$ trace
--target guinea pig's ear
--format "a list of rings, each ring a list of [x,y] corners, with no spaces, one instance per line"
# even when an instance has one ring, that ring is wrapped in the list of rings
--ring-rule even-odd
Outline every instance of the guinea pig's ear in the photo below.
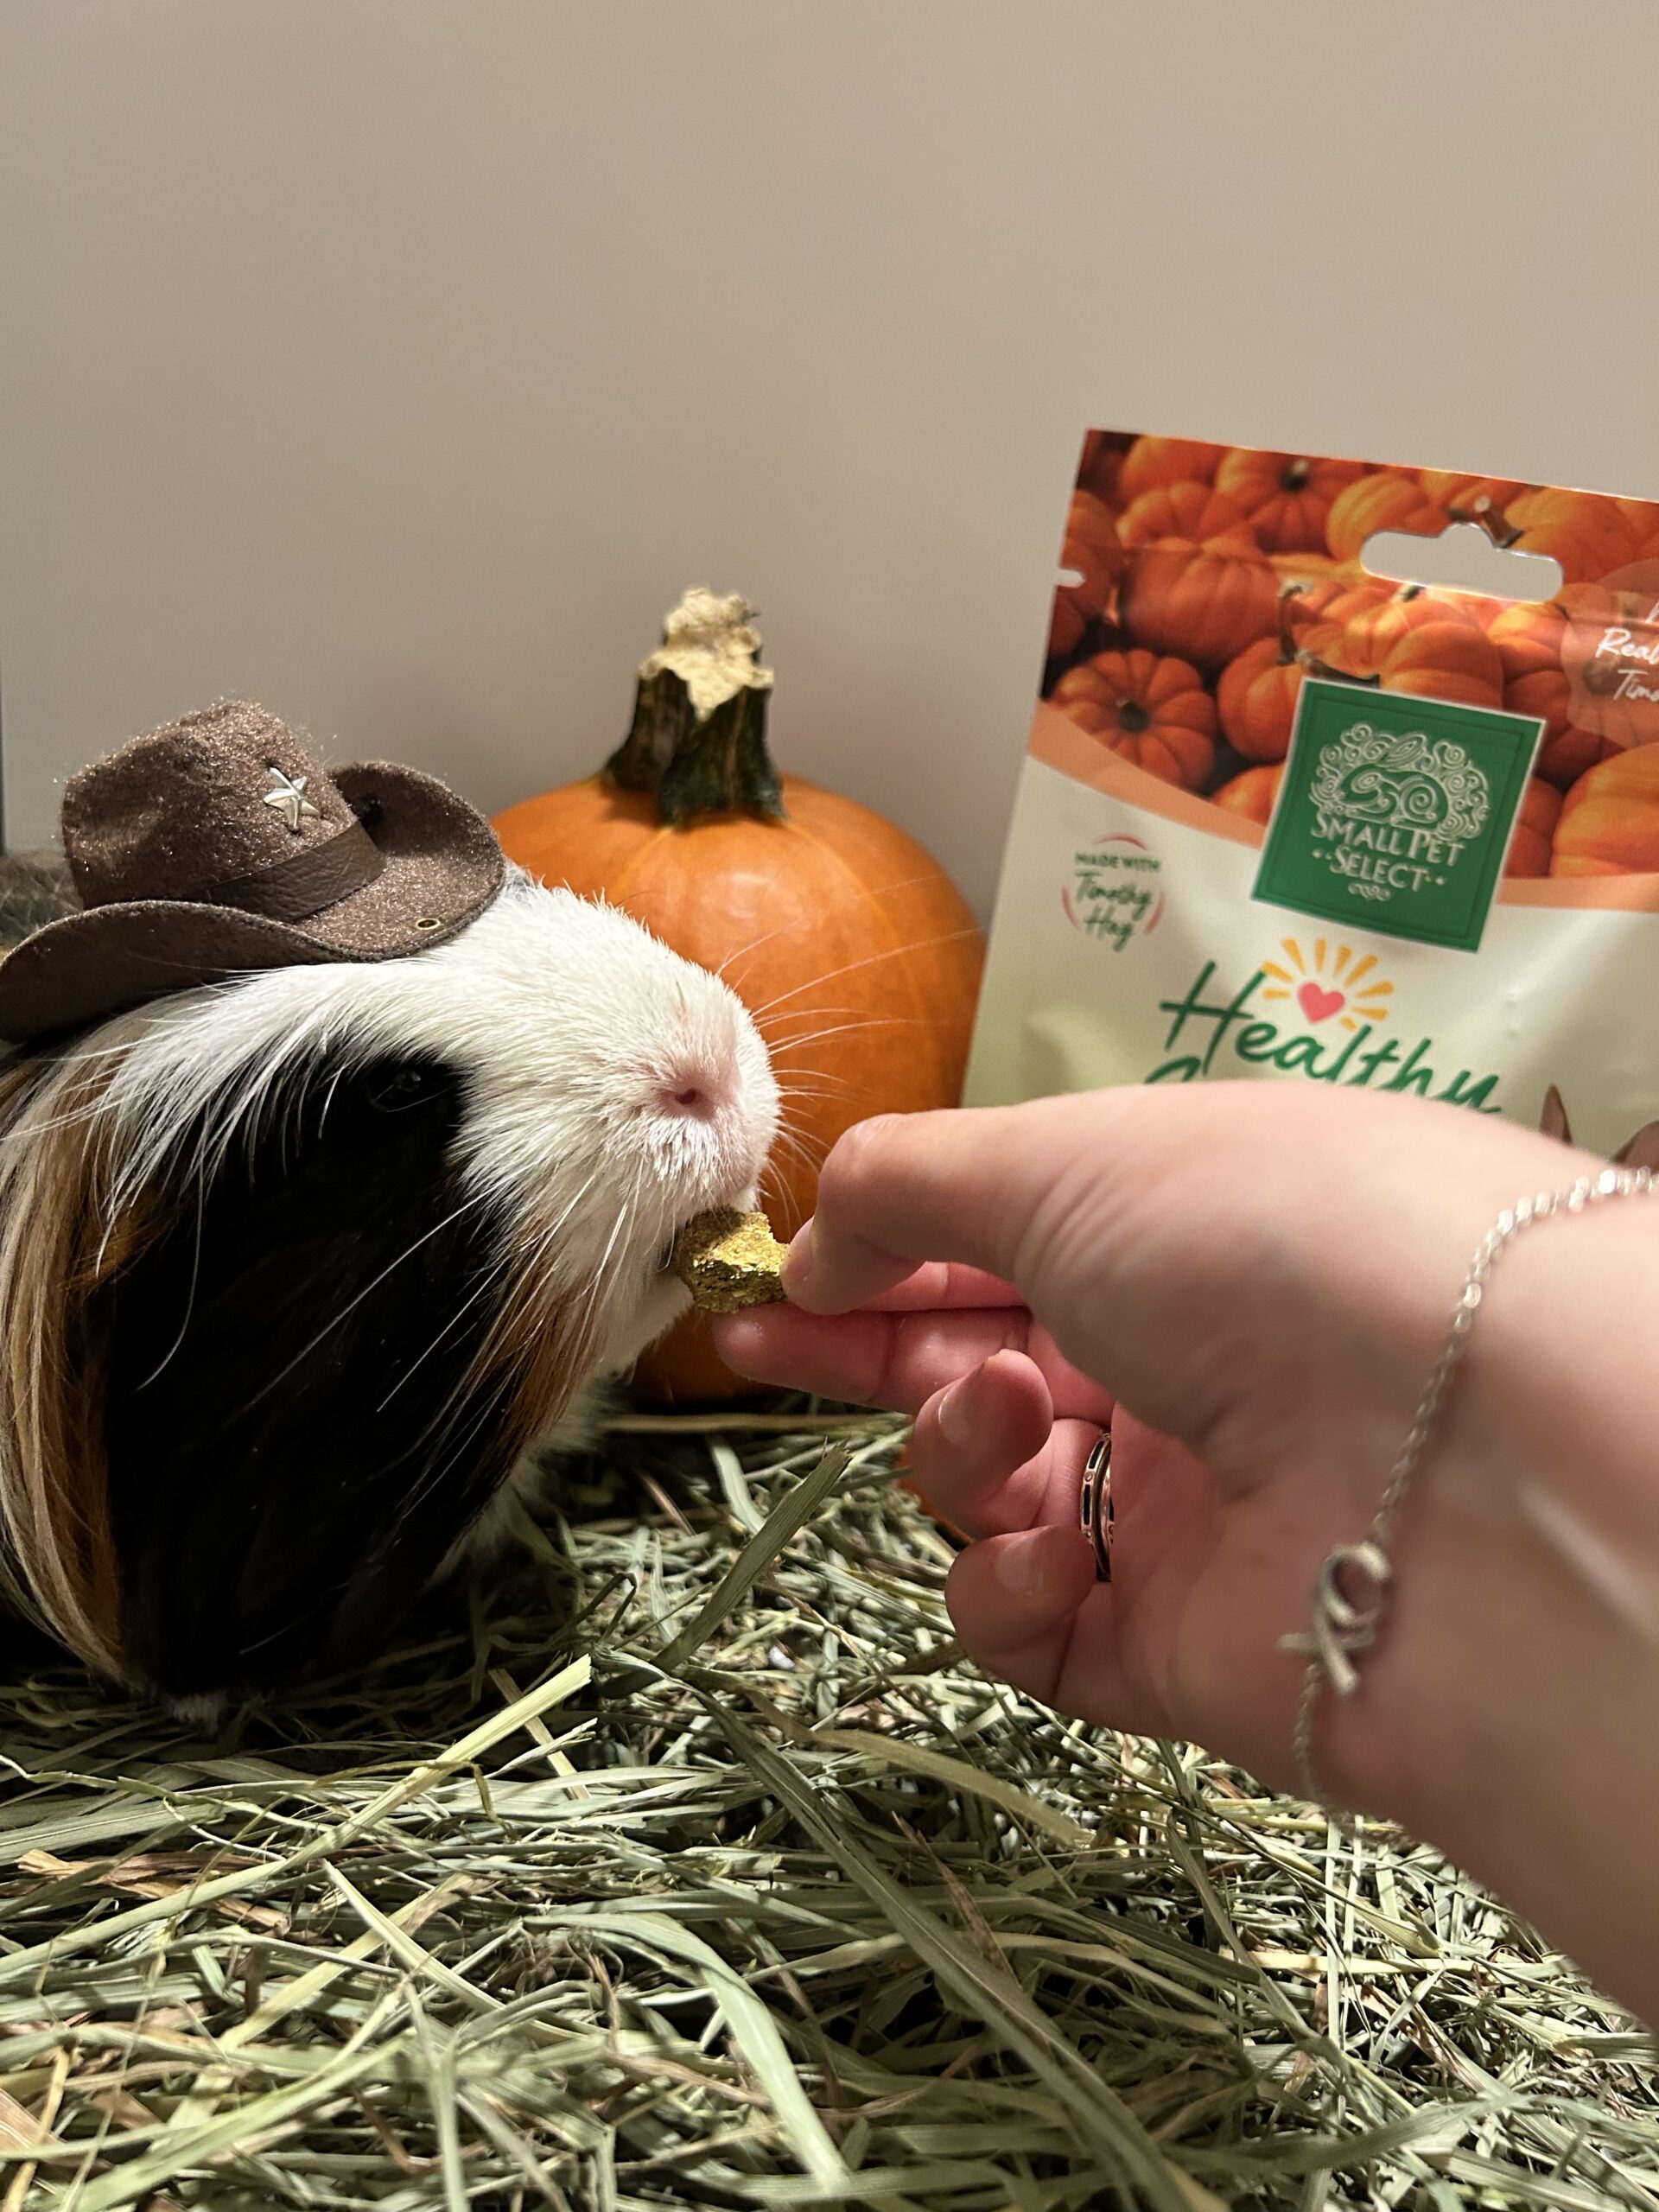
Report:
[[[181,1205],[164,1237],[118,1279],[109,1298],[108,1491],[128,1649],[146,1681],[175,1700],[280,1686],[304,1674],[348,1668],[378,1649],[505,1476],[524,1442],[514,1378],[487,1357],[499,1311],[502,1230],[483,1204],[457,1192],[450,1158],[464,1103],[461,1077],[437,1061],[411,1058],[316,1077],[251,1154],[232,1155]]]

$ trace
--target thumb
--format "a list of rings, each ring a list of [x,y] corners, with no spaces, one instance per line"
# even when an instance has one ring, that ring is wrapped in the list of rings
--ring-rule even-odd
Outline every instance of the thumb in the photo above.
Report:
[[[1030,1291],[1017,1274],[1027,1234],[1075,1149],[1081,1111],[1103,1140],[1090,1149],[1103,1163],[1111,1156],[1109,1131],[1126,1113],[1133,1119],[1135,1092],[1036,1101],[1012,1108],[966,1109],[874,1117],[846,1131],[830,1154],[820,1176],[814,1218],[795,1236],[783,1274],[791,1302],[817,1314],[843,1313],[883,1295],[927,1261],[957,1262]]]

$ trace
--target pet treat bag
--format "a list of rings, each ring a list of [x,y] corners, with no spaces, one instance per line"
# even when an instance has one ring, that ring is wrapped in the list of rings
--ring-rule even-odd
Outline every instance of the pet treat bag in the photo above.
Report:
[[[1118,1084],[1249,1078],[1314,1082],[1413,1094],[1560,1128],[1559,1092],[1578,1141],[1612,1153],[1659,1113],[1659,504],[1447,473],[1096,432],[1087,439],[1066,531],[1045,671],[1007,849],[966,1093],[970,1105]],[[1434,537],[1455,522],[1477,524],[1493,547],[1549,556],[1562,582],[1548,601],[1490,597],[1380,577],[1360,557],[1376,532]]]

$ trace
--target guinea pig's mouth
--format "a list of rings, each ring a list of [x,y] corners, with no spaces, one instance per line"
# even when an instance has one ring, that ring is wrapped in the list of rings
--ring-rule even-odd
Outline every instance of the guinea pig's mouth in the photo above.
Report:
[[[758,1202],[758,1186],[753,1180],[737,1190],[720,1194],[706,1203],[688,1208],[677,1218],[659,1248],[656,1266],[657,1274],[666,1275],[672,1274],[675,1248],[682,1231],[709,1212],[727,1210],[746,1212],[753,1210]]]

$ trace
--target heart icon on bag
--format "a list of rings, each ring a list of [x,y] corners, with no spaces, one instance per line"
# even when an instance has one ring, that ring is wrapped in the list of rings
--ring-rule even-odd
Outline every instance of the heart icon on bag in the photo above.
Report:
[[[1302,983],[1297,994],[1298,1003],[1306,1019],[1312,1024],[1316,1024],[1340,1012],[1345,1004],[1345,995],[1342,991],[1323,988],[1316,982],[1311,981]]]

